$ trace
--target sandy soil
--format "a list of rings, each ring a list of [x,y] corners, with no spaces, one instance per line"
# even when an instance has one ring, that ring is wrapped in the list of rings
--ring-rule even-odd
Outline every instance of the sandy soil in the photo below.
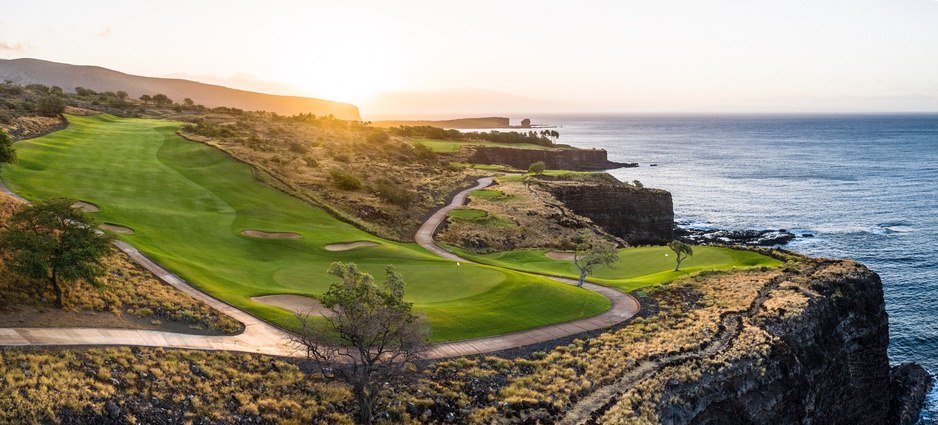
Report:
[[[333,314],[332,311],[325,307],[317,300],[313,298],[305,296],[284,294],[272,295],[256,297],[251,298],[252,301],[260,303],[284,308],[299,314],[324,316]]]
[[[100,208],[93,204],[82,201],[79,201],[72,205],[75,207],[81,208],[83,212],[88,213],[99,212]]]
[[[256,230],[246,230],[240,233],[246,236],[262,238],[299,238],[302,236],[296,233],[290,232],[267,232]]]
[[[118,233],[125,234],[133,234],[135,233],[132,229],[125,227],[117,225],[109,224],[102,224],[98,227]]]
[[[571,261],[574,259],[575,253],[571,252],[548,252],[544,255],[551,259],[561,261]]]
[[[364,247],[375,246],[379,244],[374,242],[368,241],[359,241],[355,242],[338,244],[334,244],[326,245],[325,249],[329,251],[344,251]]]

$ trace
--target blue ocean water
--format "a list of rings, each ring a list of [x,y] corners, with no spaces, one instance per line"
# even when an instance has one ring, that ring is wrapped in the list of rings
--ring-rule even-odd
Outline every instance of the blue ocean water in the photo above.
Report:
[[[640,163],[640,167],[615,170],[610,173],[624,181],[640,180],[645,186],[665,189],[672,193],[676,220],[702,227],[729,229],[787,229],[795,233],[816,235],[796,239],[787,247],[812,256],[855,259],[881,275],[890,323],[890,363],[917,362],[933,373],[938,372],[938,240],[938,115],[790,115],[786,116],[531,116],[533,122],[559,126],[560,142],[583,148],[605,148],[613,161]],[[938,423],[938,389],[932,392],[921,423]]]

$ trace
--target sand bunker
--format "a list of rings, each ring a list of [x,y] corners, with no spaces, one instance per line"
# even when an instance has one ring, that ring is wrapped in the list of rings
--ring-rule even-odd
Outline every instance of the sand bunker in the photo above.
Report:
[[[548,252],[544,255],[551,259],[561,261],[570,261],[574,260],[575,252]]]
[[[133,234],[135,233],[132,229],[118,225],[108,224],[100,224],[100,228],[123,234]]]
[[[325,307],[317,300],[311,297],[296,295],[281,294],[279,295],[272,295],[256,297],[251,298],[252,301],[268,305],[284,308],[299,314],[308,315],[330,316],[334,313],[329,309]]]
[[[299,238],[302,236],[300,234],[291,232],[267,232],[255,230],[246,230],[240,233],[246,236],[262,238]]]
[[[326,245],[325,249],[329,251],[344,251],[364,247],[376,246],[379,243],[368,241],[358,241],[356,242]]]
[[[93,204],[82,201],[79,201],[72,205],[81,209],[83,212],[88,213],[99,212],[100,208]]]

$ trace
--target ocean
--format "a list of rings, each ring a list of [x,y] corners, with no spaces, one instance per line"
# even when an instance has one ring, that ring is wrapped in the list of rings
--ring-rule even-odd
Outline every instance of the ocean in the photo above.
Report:
[[[890,363],[917,362],[934,374],[938,370],[938,201],[938,115],[768,115],[660,116],[640,115],[618,116],[531,116],[532,123],[558,126],[559,142],[582,148],[606,148],[612,161],[639,163],[639,167],[609,171],[621,181],[639,180],[643,185],[672,192],[676,222],[690,227],[729,229],[786,229],[800,236],[785,247],[811,256],[855,259],[881,275],[890,327]],[[921,423],[938,423],[938,390],[931,392]]]

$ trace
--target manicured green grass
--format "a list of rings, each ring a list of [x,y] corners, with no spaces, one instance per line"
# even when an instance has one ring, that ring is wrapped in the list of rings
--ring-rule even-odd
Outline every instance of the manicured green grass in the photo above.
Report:
[[[486,199],[493,200],[502,198],[507,197],[505,193],[501,191],[488,189],[481,189],[470,192],[470,196],[476,198]]]
[[[480,219],[485,217],[487,213],[484,211],[475,209],[467,208],[460,208],[449,212],[448,216],[469,220],[475,220]]]
[[[45,137],[17,143],[19,164],[3,167],[3,178],[10,188],[30,200],[65,197],[91,202],[102,209],[93,215],[100,221],[134,228],[135,235],[117,235],[205,292],[287,328],[296,322],[288,310],[252,302],[249,297],[272,294],[320,295],[334,279],[325,274],[332,261],[353,262],[382,281],[385,265],[394,265],[407,281],[407,297],[432,323],[432,337],[439,341],[477,337],[572,320],[600,313],[609,307],[608,300],[594,293],[570,287],[542,278],[489,266],[462,264],[458,270],[454,262],[440,259],[415,244],[401,244],[379,239],[300,201],[256,182],[248,166],[231,160],[227,155],[206,145],[187,141],[174,134],[181,123],[151,120],[121,119],[110,116],[70,117],[70,128]],[[267,239],[243,236],[240,232],[253,229],[274,232],[296,232],[303,237],[292,239]],[[326,251],[324,245],[354,241],[374,241],[380,245],[339,252]]]
[[[549,147],[526,143],[499,143],[483,141],[459,141],[432,139],[413,139],[411,142],[425,145],[435,152],[446,153],[454,153],[459,151],[462,146],[481,146],[504,147],[523,149],[541,150],[556,149],[555,147]]]
[[[683,261],[680,270],[675,272],[674,253],[667,247],[645,247],[620,249],[620,259],[615,268],[599,268],[587,280],[593,282],[622,289],[628,291],[643,287],[672,281],[681,276],[704,270],[722,270],[758,267],[778,267],[782,262],[754,252],[717,247],[694,246],[694,256]],[[486,264],[518,270],[579,279],[579,272],[572,260],[563,261],[547,258],[545,250],[526,250],[502,252],[481,255],[451,247],[447,247],[456,254]]]

